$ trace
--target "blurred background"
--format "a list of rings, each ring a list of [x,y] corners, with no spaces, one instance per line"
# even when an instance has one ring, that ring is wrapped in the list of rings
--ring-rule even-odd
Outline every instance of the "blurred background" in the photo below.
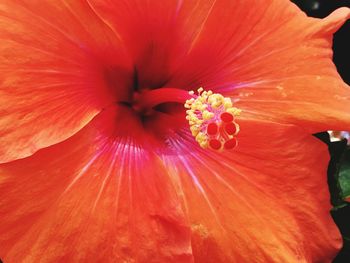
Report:
[[[328,170],[328,180],[333,206],[332,215],[342,234],[344,242],[343,248],[332,263],[350,263],[350,147],[346,138],[349,138],[349,133],[337,131],[336,132],[324,133],[314,135],[328,144],[331,158]],[[350,85],[350,20],[335,34],[333,47],[334,53],[334,62],[342,78]],[[296,4],[305,12],[310,16],[321,18],[325,17],[337,8],[344,6],[350,7],[350,0],[291,0]]]

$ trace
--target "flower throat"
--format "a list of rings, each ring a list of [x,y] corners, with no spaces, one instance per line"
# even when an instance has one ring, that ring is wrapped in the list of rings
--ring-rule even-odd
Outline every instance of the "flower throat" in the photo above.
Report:
[[[237,135],[239,131],[239,126],[234,119],[242,112],[238,108],[234,107],[231,99],[210,91],[206,91],[202,88],[197,89],[197,94],[193,91],[188,91],[172,88],[159,88],[161,89],[148,90],[140,92],[135,98],[133,105],[134,109],[140,112],[148,112],[159,105],[166,103],[183,103],[186,110],[186,117],[192,134],[200,146],[205,149],[209,148],[213,150],[231,150],[237,146]]]

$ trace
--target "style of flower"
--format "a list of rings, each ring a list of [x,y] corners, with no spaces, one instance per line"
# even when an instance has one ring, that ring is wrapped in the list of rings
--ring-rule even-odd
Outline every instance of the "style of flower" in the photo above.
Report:
[[[339,9],[323,20],[308,17],[287,0],[163,0],[47,0],[43,1],[1,0],[0,5],[0,216],[0,256],[5,263],[34,262],[216,262],[330,262],[342,245],[341,237],[329,214],[330,204],[326,178],[328,156],[326,146],[310,135],[315,132],[327,130],[350,130],[350,88],[342,82],[332,62],[332,35],[350,15],[347,8]],[[214,107],[208,96],[212,95],[221,103]]]

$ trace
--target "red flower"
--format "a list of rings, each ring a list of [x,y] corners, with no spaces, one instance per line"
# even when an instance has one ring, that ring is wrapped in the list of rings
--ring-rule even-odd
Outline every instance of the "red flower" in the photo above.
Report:
[[[5,263],[36,262],[330,262],[341,246],[341,237],[329,214],[330,206],[326,178],[328,156],[326,147],[309,134],[325,130],[348,130],[350,123],[349,89],[340,79],[331,60],[331,35],[350,15],[348,9],[340,9],[324,20],[308,18],[289,1],[281,0],[250,1],[222,0],[165,1],[153,0],[97,0],[45,1],[3,0],[0,4],[0,179],[0,256]],[[242,113],[235,118],[240,130],[237,136],[238,146],[233,150],[216,151],[201,148],[191,135],[184,114],[184,92],[202,87],[231,98]],[[217,132],[213,127],[209,133]]]

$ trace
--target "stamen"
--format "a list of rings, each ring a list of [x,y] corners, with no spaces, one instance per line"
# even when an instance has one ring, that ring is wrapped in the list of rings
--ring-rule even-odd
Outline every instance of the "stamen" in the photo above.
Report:
[[[210,91],[204,91],[202,87],[197,90],[198,95],[195,95],[194,91],[190,91],[189,94],[193,98],[186,100],[185,106],[188,110],[186,112],[187,114],[186,119],[188,120],[192,134],[196,139],[196,140],[202,148],[210,148],[216,150],[231,150],[237,146],[237,140],[235,137],[239,131],[239,126],[235,121],[235,116],[239,115],[241,111],[237,108],[234,107],[231,99]]]

